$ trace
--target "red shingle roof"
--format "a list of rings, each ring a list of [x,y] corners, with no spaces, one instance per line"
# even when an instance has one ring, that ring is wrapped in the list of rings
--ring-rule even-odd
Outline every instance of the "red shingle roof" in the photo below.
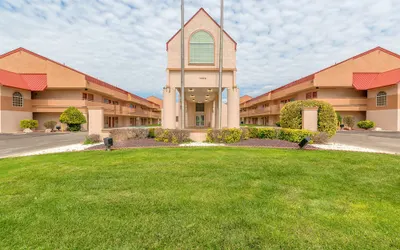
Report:
[[[0,85],[27,90],[34,91],[43,91],[47,86],[47,78],[46,74],[20,74],[0,69]]]
[[[381,73],[353,73],[353,86],[358,90],[366,90],[371,89],[388,86],[394,85],[400,83],[400,69],[396,69],[388,71]]]

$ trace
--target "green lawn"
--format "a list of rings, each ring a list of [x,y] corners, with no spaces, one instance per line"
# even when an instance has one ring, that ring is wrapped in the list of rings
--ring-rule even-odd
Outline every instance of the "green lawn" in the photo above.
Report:
[[[0,160],[0,249],[34,249],[145,248],[187,249],[192,248],[236,249],[257,248],[288,249],[356,249],[400,249],[400,156],[321,151],[278,150],[249,148],[172,148],[166,149],[144,149],[71,153]]]

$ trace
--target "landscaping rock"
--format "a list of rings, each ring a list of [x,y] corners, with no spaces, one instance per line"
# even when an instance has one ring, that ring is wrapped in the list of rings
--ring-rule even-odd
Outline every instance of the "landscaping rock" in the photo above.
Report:
[[[382,131],[382,128],[377,127],[373,130],[376,131]]]
[[[45,133],[51,133],[52,131],[52,129],[47,129],[46,128]]]
[[[23,130],[23,133],[32,133],[33,131],[31,129],[27,128]]]

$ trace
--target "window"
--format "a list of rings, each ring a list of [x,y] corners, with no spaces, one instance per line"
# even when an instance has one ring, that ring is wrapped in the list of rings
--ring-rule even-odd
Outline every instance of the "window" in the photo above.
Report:
[[[212,36],[208,33],[204,31],[199,31],[197,32],[191,36],[190,43],[189,56],[190,54],[189,63],[204,64],[214,64],[214,41]]]
[[[378,93],[376,99],[376,106],[378,107],[382,107],[387,105],[387,96],[386,92],[381,91],[381,92]]]
[[[104,103],[109,104],[111,104],[111,100],[104,98]]]
[[[316,99],[318,96],[317,92],[310,92],[306,93],[306,99]]]
[[[204,112],[204,103],[196,103],[196,112]]]
[[[14,95],[13,96],[12,103],[14,107],[23,107],[23,97],[21,93],[17,92],[16,92],[12,94]]]
[[[130,104],[129,107],[133,109],[136,108],[136,105],[132,104]]]
[[[94,98],[93,94],[83,93],[82,94],[82,99],[84,100],[93,101],[94,99]]]

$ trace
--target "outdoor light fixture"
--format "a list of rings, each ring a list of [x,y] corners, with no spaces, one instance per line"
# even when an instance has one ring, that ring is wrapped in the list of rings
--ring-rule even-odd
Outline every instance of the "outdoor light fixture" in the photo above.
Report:
[[[196,96],[192,95],[190,97],[194,98]]]
[[[210,95],[206,95],[206,98],[210,97]]]
[[[206,90],[209,92],[210,92],[214,91],[211,89]]]
[[[310,137],[307,137],[303,139],[298,145],[299,145],[299,149],[303,149],[309,142],[311,140]]]
[[[195,89],[191,88],[187,91],[192,92],[194,92],[194,90]]]
[[[112,146],[113,146],[113,139],[110,137],[106,137],[108,138],[104,138],[104,144],[106,147],[106,151],[110,151]]]

